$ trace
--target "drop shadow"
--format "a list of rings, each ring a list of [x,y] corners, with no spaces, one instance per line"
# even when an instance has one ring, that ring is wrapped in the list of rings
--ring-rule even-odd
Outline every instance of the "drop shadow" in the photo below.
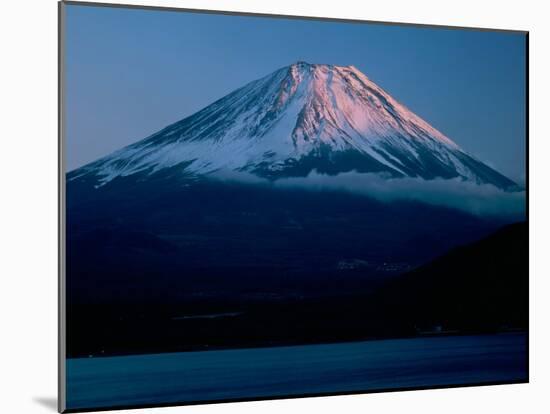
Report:
[[[53,397],[33,397],[33,401],[38,404],[52,411],[57,412],[57,398]]]

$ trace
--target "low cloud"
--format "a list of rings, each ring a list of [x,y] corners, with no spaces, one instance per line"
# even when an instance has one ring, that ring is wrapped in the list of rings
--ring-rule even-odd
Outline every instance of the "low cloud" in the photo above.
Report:
[[[393,178],[379,174],[369,173],[348,172],[332,176],[318,173],[314,171],[306,177],[298,177],[284,178],[273,181],[263,179],[248,173],[232,172],[218,172],[214,177],[224,180],[263,185],[284,189],[302,189],[310,191],[343,191],[370,197],[383,202],[393,202],[403,200],[420,202],[462,210],[480,216],[494,216],[507,217],[515,219],[525,219],[525,191],[505,191],[489,184],[480,184],[464,181],[458,178],[425,180],[420,178]]]

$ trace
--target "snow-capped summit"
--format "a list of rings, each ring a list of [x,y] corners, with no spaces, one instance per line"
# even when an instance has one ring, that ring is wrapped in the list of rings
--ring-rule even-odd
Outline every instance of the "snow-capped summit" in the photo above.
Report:
[[[241,171],[272,179],[293,176],[304,176],[313,171],[332,175],[349,171],[384,173],[391,177],[459,178],[479,183],[490,183],[501,188],[509,188],[515,185],[512,181],[466,153],[455,143],[394,99],[355,67],[297,62],[247,84],[192,115],[150,136],[70,173],[69,180],[81,178],[92,179],[100,186],[118,177],[138,174],[152,175],[168,168],[179,169],[187,175],[207,175],[221,169]]]

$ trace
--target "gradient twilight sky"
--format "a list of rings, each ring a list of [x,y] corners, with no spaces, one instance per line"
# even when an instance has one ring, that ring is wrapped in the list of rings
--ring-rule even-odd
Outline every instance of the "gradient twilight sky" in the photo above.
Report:
[[[67,169],[71,170],[145,137],[193,113],[244,84],[297,61],[355,66],[394,97],[479,159],[518,182],[523,182],[525,177],[525,35],[518,33],[456,30],[373,24],[324,22],[319,21],[237,16],[68,5],[66,9],[66,105]]]

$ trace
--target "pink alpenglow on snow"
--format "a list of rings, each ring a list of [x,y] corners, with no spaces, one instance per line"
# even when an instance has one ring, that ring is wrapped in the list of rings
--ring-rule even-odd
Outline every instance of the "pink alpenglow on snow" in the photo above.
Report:
[[[330,175],[353,171],[360,173],[377,173],[391,178],[414,177],[429,180],[437,178],[462,180],[480,184],[490,184],[503,189],[515,188],[515,183],[464,151],[454,142],[393,98],[355,67],[297,62],[247,84],[181,121],[177,122],[146,138],[72,172],[69,179],[85,178],[95,180],[99,187],[116,178],[138,174],[153,175],[167,169],[179,171],[187,177],[202,177],[221,171],[231,171],[248,173],[272,180],[291,177],[306,177],[313,172]]]

